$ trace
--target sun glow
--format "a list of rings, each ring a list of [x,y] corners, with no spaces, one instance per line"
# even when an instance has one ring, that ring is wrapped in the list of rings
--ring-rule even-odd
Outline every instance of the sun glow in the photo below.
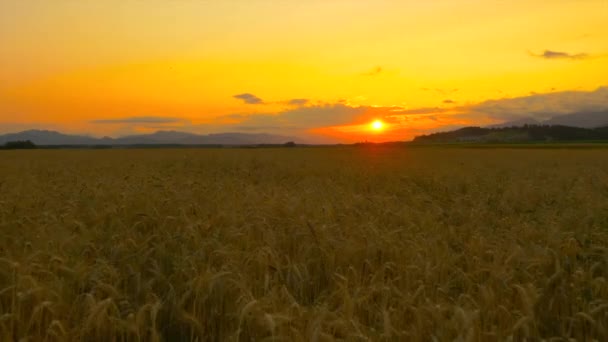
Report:
[[[371,125],[372,130],[377,131],[382,131],[384,127],[384,123],[383,122],[379,120],[376,120],[372,122]]]

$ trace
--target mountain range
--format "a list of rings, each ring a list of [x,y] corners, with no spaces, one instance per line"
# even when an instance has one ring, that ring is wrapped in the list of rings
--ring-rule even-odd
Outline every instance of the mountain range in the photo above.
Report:
[[[90,146],[131,145],[247,145],[270,144],[283,144],[290,141],[301,142],[301,140],[295,137],[268,134],[226,133],[202,135],[190,133],[174,131],[160,131],[150,134],[134,135],[117,138],[112,138],[108,137],[98,138],[81,135],[70,135],[48,130],[28,130],[23,132],[0,135],[0,145],[13,141],[24,141],[28,140],[37,145],[47,146],[60,145],[86,145]]]

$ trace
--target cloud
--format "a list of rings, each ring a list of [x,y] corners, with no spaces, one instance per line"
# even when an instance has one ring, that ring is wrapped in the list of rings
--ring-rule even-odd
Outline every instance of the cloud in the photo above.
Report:
[[[290,99],[292,100],[288,100],[287,103],[288,105],[299,106],[303,106],[309,103],[310,100],[308,99]]]
[[[380,74],[383,72],[383,68],[379,66],[377,66],[371,70],[362,74],[364,76],[375,76]]]
[[[450,99],[446,99],[442,102],[445,104],[454,104],[457,102],[455,101]]]
[[[113,119],[99,119],[90,121],[91,123],[96,124],[163,124],[183,122],[183,119],[171,117],[142,116],[139,117],[132,117]]]
[[[564,91],[542,94],[535,94],[521,97],[490,100],[468,107],[468,111],[474,114],[486,116],[493,119],[502,120],[513,120],[531,117],[538,120],[545,120],[557,115],[559,115],[582,112],[598,112],[608,110],[608,87],[601,87],[593,91]]]
[[[233,121],[229,125],[223,126],[222,130],[230,129],[237,130],[265,132],[285,132],[297,134],[322,127],[345,126],[345,125],[362,124],[369,122],[373,119],[382,119],[389,123],[392,119],[392,116],[403,108],[395,107],[355,106],[343,103],[326,103],[306,106],[302,106],[274,113],[250,114],[233,114],[222,117]]]
[[[540,54],[529,53],[533,56],[549,60],[556,60],[560,59],[565,60],[579,60],[586,59],[590,57],[588,54],[584,53],[572,54],[566,52],[554,51],[550,50],[546,50]]]
[[[394,114],[407,115],[433,114],[443,113],[448,112],[453,110],[451,109],[435,107],[422,107],[420,108],[405,109],[397,108],[393,108],[392,111]]]
[[[244,94],[233,95],[234,98],[242,100],[244,103],[249,104],[263,104],[264,102],[263,100],[256,96],[252,94],[248,93],[242,93]]]
[[[278,113],[254,114],[242,116],[243,120],[237,124],[241,128],[249,126],[252,130],[259,127],[281,127],[287,129],[291,129],[304,130],[317,127],[348,124],[352,122],[365,113],[368,107],[353,107],[343,104],[328,104],[303,107],[288,110]]]

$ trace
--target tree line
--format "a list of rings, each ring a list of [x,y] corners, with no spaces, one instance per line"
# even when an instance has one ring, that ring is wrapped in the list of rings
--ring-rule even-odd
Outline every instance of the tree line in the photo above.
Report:
[[[5,143],[4,145],[0,146],[0,148],[5,149],[34,149],[38,147],[30,140],[26,140],[24,141],[10,141]]]
[[[443,143],[448,142],[518,142],[567,141],[581,141],[608,140],[608,126],[593,129],[556,125],[525,125],[520,127],[515,126],[513,127],[488,128],[476,127],[467,127],[452,131],[435,133],[416,137],[413,142]]]

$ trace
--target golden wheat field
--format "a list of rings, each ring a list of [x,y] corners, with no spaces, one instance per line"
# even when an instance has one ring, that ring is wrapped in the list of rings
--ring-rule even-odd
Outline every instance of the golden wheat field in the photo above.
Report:
[[[0,156],[0,341],[435,341],[608,340],[608,154],[606,150],[343,147],[339,148],[122,150],[71,150],[1,151]]]

